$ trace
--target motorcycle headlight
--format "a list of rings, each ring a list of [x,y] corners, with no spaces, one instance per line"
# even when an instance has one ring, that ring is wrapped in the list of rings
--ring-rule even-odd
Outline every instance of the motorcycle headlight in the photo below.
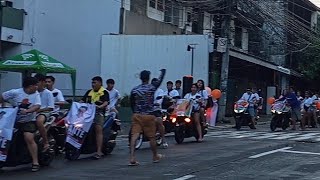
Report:
[[[277,114],[282,114],[282,112],[281,111],[277,111]]]
[[[272,109],[271,112],[273,113],[277,112],[276,111]]]
[[[240,112],[236,109],[234,109],[235,114],[236,113],[238,113]]]
[[[187,123],[191,122],[191,119],[189,118],[185,118],[185,120]]]
[[[176,122],[176,118],[173,118],[172,121],[174,124]]]

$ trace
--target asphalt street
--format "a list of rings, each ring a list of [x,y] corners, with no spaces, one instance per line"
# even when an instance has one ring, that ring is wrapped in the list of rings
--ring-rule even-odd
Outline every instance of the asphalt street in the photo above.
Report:
[[[185,143],[178,145],[174,142],[174,138],[169,134],[168,138],[169,144],[169,149],[163,149],[159,148],[159,152],[167,156],[160,163],[156,164],[152,163],[151,154],[148,143],[145,143],[141,149],[137,151],[137,157],[141,166],[132,167],[128,167],[129,150],[127,144],[127,138],[124,136],[119,137],[117,146],[113,154],[97,161],[89,158],[83,157],[79,160],[71,162],[63,159],[63,157],[57,157],[50,167],[42,168],[40,172],[33,173],[29,171],[29,166],[22,166],[15,168],[4,168],[0,174],[0,179],[100,179],[131,179],[140,179],[182,180],[193,179],[242,180],[259,179],[263,180],[288,179],[299,179],[303,180],[320,179],[320,129],[312,129],[305,131],[286,131],[270,132],[268,123],[257,126],[258,130],[250,130],[244,127],[241,131],[237,131],[227,126],[220,126],[210,130],[203,143],[196,143],[194,138],[185,139]]]

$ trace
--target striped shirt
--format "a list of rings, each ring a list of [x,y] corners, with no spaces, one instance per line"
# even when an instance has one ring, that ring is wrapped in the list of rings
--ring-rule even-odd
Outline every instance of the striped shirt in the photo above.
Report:
[[[152,114],[154,111],[154,96],[157,89],[158,89],[162,82],[164,77],[164,73],[162,73],[159,78],[159,80],[152,84],[143,84],[139,85],[132,89],[130,99],[131,97],[131,106],[134,113],[145,114]]]

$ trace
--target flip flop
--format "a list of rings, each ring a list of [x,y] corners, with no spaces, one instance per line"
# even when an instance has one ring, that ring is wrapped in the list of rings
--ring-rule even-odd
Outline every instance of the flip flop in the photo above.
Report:
[[[32,164],[31,172],[32,170],[32,172],[36,172],[40,170],[40,165],[38,164]]]
[[[131,162],[127,165],[130,166],[136,166],[140,165],[139,162],[135,161],[136,162]]]
[[[98,160],[102,158],[103,156],[104,155],[95,154],[92,158],[96,160]]]
[[[161,154],[156,155],[158,156],[158,159],[157,160],[153,160],[153,163],[159,163],[161,159],[163,159],[165,156]]]

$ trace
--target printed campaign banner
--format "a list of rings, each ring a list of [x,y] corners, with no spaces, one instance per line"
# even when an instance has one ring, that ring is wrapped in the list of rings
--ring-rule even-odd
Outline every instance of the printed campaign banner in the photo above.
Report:
[[[0,161],[5,162],[7,157],[8,149],[9,144],[12,139],[13,132],[14,126],[16,120],[18,109],[19,108],[0,108]]]
[[[180,99],[178,100],[177,101],[176,106],[173,114],[174,114],[178,116],[185,116],[190,117],[192,112],[192,102],[191,104],[190,100],[184,99]]]
[[[66,139],[66,143],[67,142],[74,146],[75,148],[80,149],[86,136],[86,135],[90,129],[94,119],[96,110],[96,106],[93,104],[81,103],[73,102],[73,103],[69,112],[66,118],[65,122],[68,127],[68,131]]]

